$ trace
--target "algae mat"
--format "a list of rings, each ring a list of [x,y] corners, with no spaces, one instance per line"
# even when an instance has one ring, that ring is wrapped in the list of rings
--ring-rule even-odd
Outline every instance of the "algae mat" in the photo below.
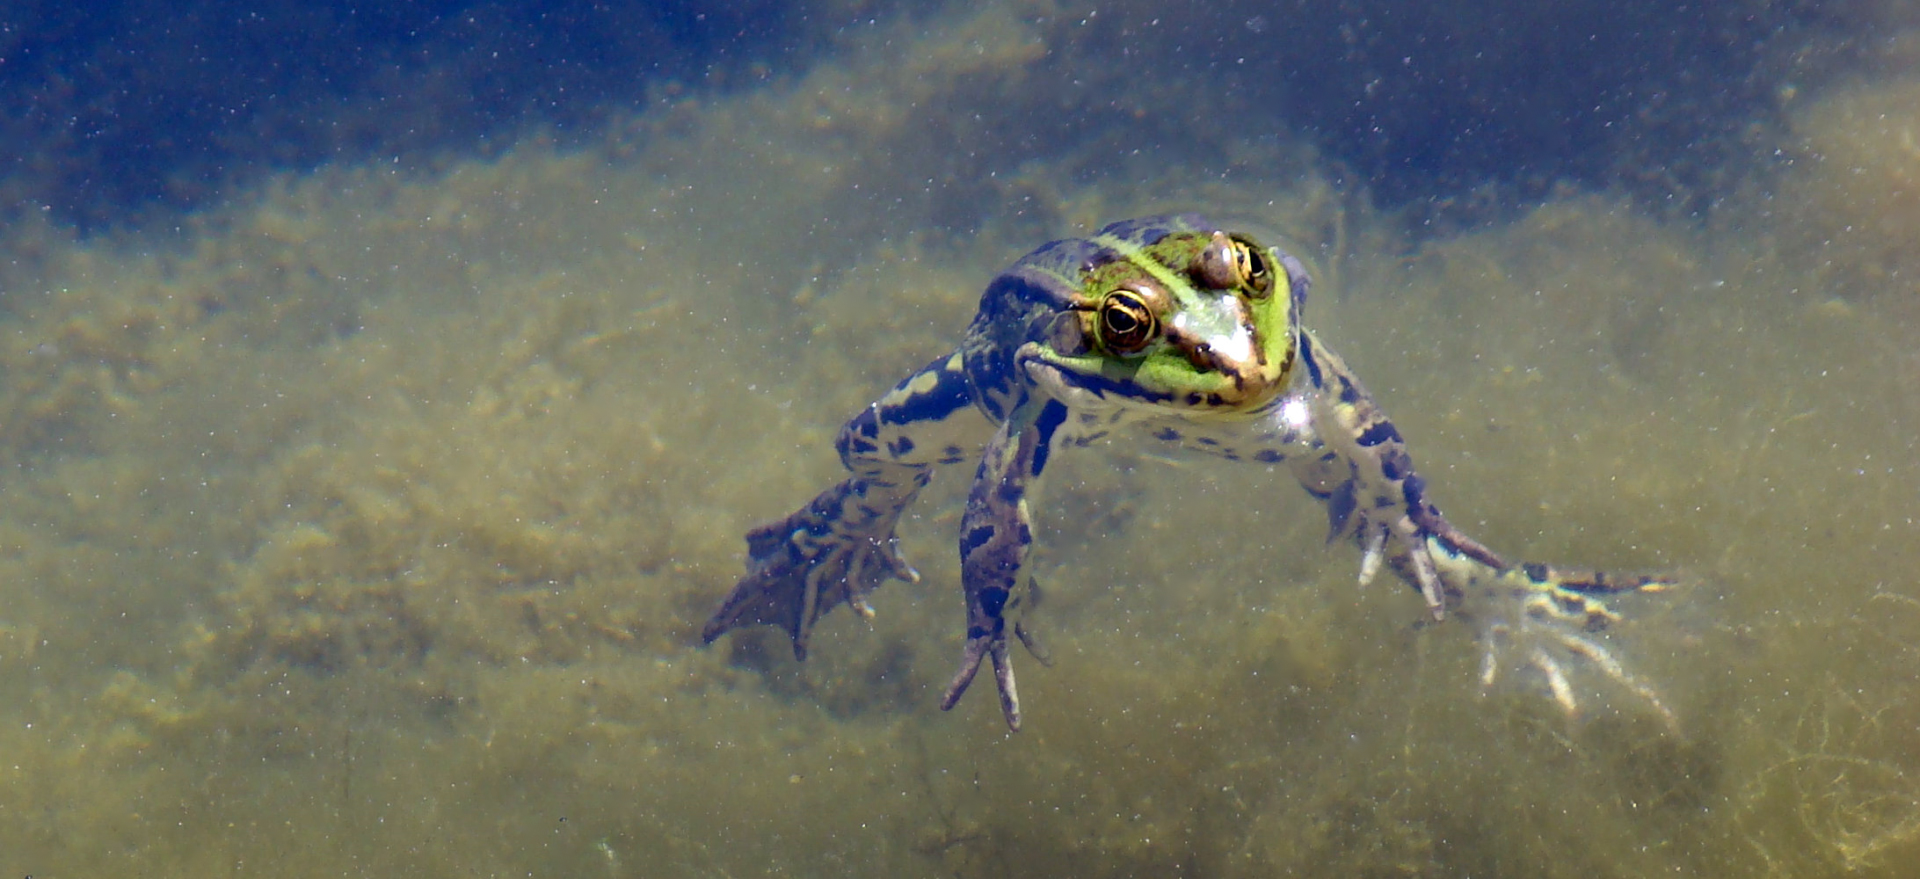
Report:
[[[800,77],[723,98],[684,98],[579,150],[526,144],[498,160],[404,173],[373,165],[287,178],[160,235],[75,240],[35,227],[10,232],[0,348],[0,869],[11,875],[1388,876],[1893,875],[1920,850],[1920,618],[1912,439],[1920,428],[1914,83],[1867,81],[1796,106],[1797,162],[1762,173],[1703,225],[1652,218],[1625,200],[1569,194],[1477,231],[1415,241],[1286,140],[1195,137],[1191,150],[1113,162],[1108,141],[951,184],[942,143],[978,137],[964,108],[999,104],[1056,51],[1021,17],[990,11],[952,22],[939,40],[903,32]],[[902,529],[926,582],[885,588],[872,629],[843,613],[825,621],[802,668],[773,632],[697,647],[698,626],[740,571],[741,534],[839,477],[830,442],[842,419],[956,338],[985,279],[1036,243],[1132,213],[1193,208],[1255,219],[1310,259],[1319,281],[1308,315],[1396,418],[1452,519],[1498,548],[1528,558],[1684,572],[1688,588],[1631,604],[1612,645],[1679,715],[1673,730],[1632,700],[1597,688],[1577,719],[1525,686],[1481,691],[1470,620],[1421,627],[1418,597],[1386,584],[1356,591],[1351,551],[1321,545],[1322,515],[1285,474],[1161,460],[1123,442],[1062,456],[1040,513],[1053,669],[1023,666],[1028,729],[1010,738],[982,693],[945,715],[934,704],[959,649],[955,479],[940,483]],[[1131,95],[1146,114],[1181,98],[1172,91]]]

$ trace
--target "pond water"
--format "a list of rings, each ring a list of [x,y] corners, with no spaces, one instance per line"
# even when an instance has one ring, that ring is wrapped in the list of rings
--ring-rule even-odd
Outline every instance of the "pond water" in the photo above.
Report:
[[[724,84],[663,75],[632,85],[628,107],[526,126],[509,145],[310,162],[113,213],[21,209],[54,192],[19,170],[0,257],[0,865],[6,875],[1107,876],[1899,876],[1920,852],[1920,552],[1915,441],[1920,425],[1920,19],[1901,4],[1843,6],[1769,22],[1765,47],[1596,72],[1575,49],[1599,6],[1404,19],[1387,11],[990,4],[908,14],[841,2],[791,20],[808,39],[708,57]],[[871,625],[843,611],[824,618],[803,665],[770,628],[699,646],[700,626],[742,572],[745,530],[787,513],[842,476],[831,442],[842,423],[893,382],[956,344],[987,279],[1034,246],[1130,215],[1196,209],[1263,229],[1305,260],[1317,278],[1306,321],[1369,384],[1456,525],[1514,557],[1675,575],[1677,589],[1622,601],[1605,644],[1674,716],[1590,669],[1571,680],[1582,710],[1571,716],[1534,680],[1483,683],[1473,614],[1431,624],[1417,594],[1385,578],[1361,590],[1351,547],[1325,545],[1325,515],[1283,469],[1164,459],[1128,437],[1061,454],[1038,510],[1050,669],[1019,657],[1026,728],[1009,736],[989,692],[937,710],[964,633],[953,544],[969,465],[941,476],[901,526],[923,581],[881,589]],[[1652,57],[1725,23],[1627,9],[1608,21]],[[444,58],[457,84],[484,79]]]

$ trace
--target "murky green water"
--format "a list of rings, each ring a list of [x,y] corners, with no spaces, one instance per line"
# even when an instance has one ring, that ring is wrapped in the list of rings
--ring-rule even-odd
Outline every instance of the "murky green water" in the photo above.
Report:
[[[1570,194],[1495,226],[1417,243],[1284,138],[1196,137],[1193,151],[1110,161],[1106,141],[967,188],[966,211],[998,218],[982,229],[953,225],[957,197],[924,184],[971,108],[1002,100],[1065,50],[1033,20],[992,8],[877,37],[801,78],[656,113],[579,152],[539,147],[429,175],[349,167],[281,181],[167,237],[71,241],[47,229],[10,230],[0,364],[0,870],[8,875],[1079,876],[1900,876],[1920,851],[1920,630],[1914,440],[1920,425],[1920,97],[1911,71],[1793,100],[1800,151],[1697,224],[1655,219],[1621,199]],[[1027,729],[1009,738],[985,693],[936,710],[962,634],[953,541],[960,479],[944,478],[902,530],[926,581],[884,589],[872,630],[843,612],[826,619],[803,668],[771,630],[697,649],[697,628],[741,571],[741,534],[839,478],[832,434],[879,390],[955,342],[987,277],[1035,244],[1122,216],[1197,208],[1274,228],[1317,272],[1309,318],[1395,418],[1452,520],[1501,550],[1529,558],[1684,573],[1686,589],[1634,602],[1611,644],[1680,718],[1672,731],[1641,701],[1583,678],[1579,718],[1526,687],[1481,688],[1471,622],[1422,627],[1418,596],[1387,582],[1356,591],[1352,551],[1322,546],[1323,515],[1284,473],[1160,461],[1122,443],[1065,456],[1050,473],[1042,535],[1052,669],[1021,666]],[[1146,89],[1130,96],[1148,116],[1183,98]]]

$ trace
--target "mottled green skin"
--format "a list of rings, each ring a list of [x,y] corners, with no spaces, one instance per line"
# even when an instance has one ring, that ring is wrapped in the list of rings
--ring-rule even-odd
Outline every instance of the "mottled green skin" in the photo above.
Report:
[[[950,709],[964,693],[983,659],[991,661],[1007,724],[1019,729],[1019,704],[1007,639],[1010,631],[1045,661],[1021,615],[1034,601],[1026,561],[1033,539],[1027,493],[1054,453],[1127,429],[1146,442],[1167,443],[1232,461],[1287,465],[1307,492],[1326,502],[1332,538],[1351,537],[1362,549],[1362,582],[1384,562],[1422,594],[1436,618],[1471,589],[1512,605],[1518,631],[1534,620],[1559,625],[1561,651],[1578,660],[1605,650],[1577,636],[1612,619],[1598,594],[1661,588],[1658,578],[1615,578],[1536,565],[1514,566],[1452,527],[1432,503],[1399,434],[1339,357],[1299,324],[1309,280],[1297,260],[1190,214],[1116,222],[1087,238],[1055,241],[1027,255],[990,282],[959,348],[909,376],[848,422],[836,443],[851,476],[791,515],[748,533],[748,571],[704,629],[706,642],[743,625],[766,624],[785,628],[802,660],[817,618],[842,602],[869,616],[867,597],[887,578],[918,579],[895,548],[894,524],[939,466],[978,461],[961,526],[959,549],[967,619],[962,663],[941,704]],[[1571,707],[1560,666],[1546,657],[1556,697]]]

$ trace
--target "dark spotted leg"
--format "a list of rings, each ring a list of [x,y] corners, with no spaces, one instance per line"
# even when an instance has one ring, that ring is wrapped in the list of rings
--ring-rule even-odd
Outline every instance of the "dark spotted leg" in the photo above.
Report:
[[[1017,636],[1033,650],[1036,644],[1019,623],[1018,614],[1031,601],[1030,580],[1022,573],[1033,539],[1026,495],[1029,486],[1044,468],[1054,436],[1068,414],[1062,403],[1030,400],[1019,408],[988,444],[963,517],[960,548],[968,625],[962,662],[941,703],[942,710],[950,710],[969,687],[984,658],[991,661],[1006,723],[1013,732],[1020,728],[1019,700],[1006,635],[1010,621]]]
[[[1501,557],[1455,528],[1425,496],[1425,482],[1416,472],[1401,435],[1338,355],[1318,343],[1312,333],[1302,333],[1300,360],[1314,389],[1309,400],[1318,436],[1347,466],[1348,477],[1327,500],[1336,528],[1352,527],[1363,552],[1360,583],[1373,579],[1393,540],[1405,555],[1414,581],[1436,619],[1445,616],[1445,590],[1428,545],[1428,538],[1441,538],[1463,554],[1497,570],[1508,566]]]
[[[804,660],[814,622],[834,607],[845,603],[864,617],[872,614],[866,597],[889,578],[917,581],[918,575],[899,554],[894,533],[896,521],[930,479],[936,466],[966,460],[984,437],[989,423],[976,410],[958,355],[933,362],[898,385],[844,426],[836,444],[851,475],[784,519],[755,528],[747,534],[747,571],[703,629],[703,638],[708,644],[732,629],[755,624],[777,625],[789,634],[796,658]]]

